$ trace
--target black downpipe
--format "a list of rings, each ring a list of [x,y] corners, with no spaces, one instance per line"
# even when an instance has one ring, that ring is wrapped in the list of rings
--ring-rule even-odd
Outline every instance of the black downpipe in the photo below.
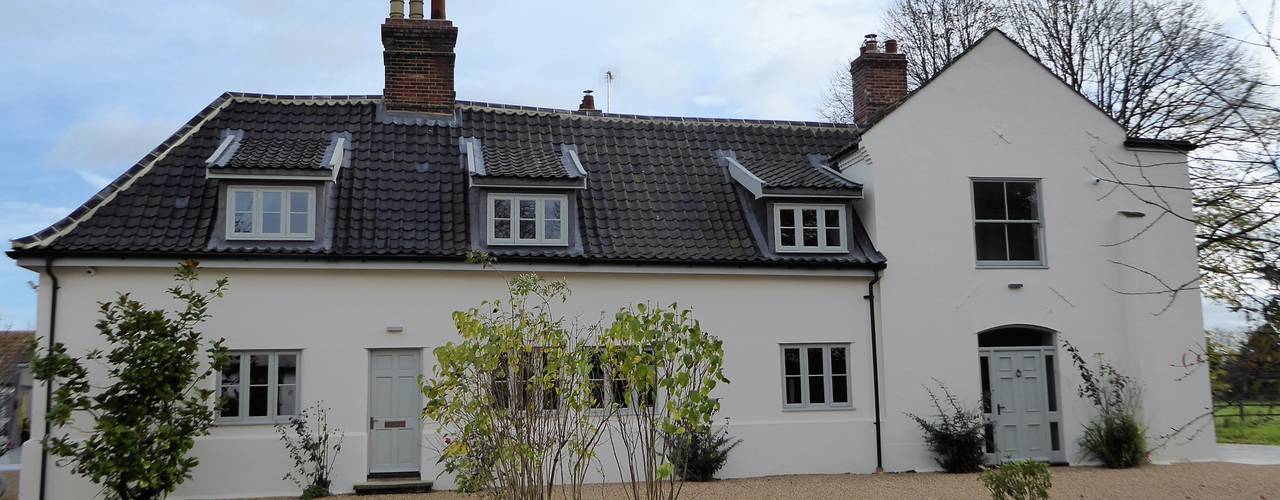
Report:
[[[883,472],[882,440],[881,423],[880,393],[877,340],[874,287],[881,279],[880,271],[876,269],[874,277],[868,284],[868,292],[864,297],[868,302],[868,306],[870,322],[870,333],[873,375],[874,422],[875,430],[876,456],[877,465],[876,472]]]
[[[55,342],[59,281],[52,269],[53,257],[48,257],[45,263],[45,271],[50,279],[51,291],[49,325],[48,330],[48,350],[52,352]],[[41,449],[41,464],[39,486],[39,500],[45,500],[46,494],[48,456],[47,447],[42,438]],[[49,436],[50,432],[48,421],[48,415],[51,411],[53,388],[53,381],[46,381],[46,391],[44,434],[45,439]]]

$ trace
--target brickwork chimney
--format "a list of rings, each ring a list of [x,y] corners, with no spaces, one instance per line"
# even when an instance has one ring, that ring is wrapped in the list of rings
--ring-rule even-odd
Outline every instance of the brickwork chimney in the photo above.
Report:
[[[579,107],[579,111],[588,112],[593,112],[599,110],[595,107],[595,103],[593,94],[593,90],[585,90]]]
[[[882,111],[907,95],[907,63],[905,54],[899,52],[896,40],[885,40],[882,51],[875,34],[870,34],[865,37],[859,57],[851,63],[854,119],[856,124],[864,124],[874,118]]]
[[[404,0],[391,0],[390,15],[381,28],[384,51],[384,104],[387,110],[446,114],[452,113],[455,103],[454,71],[456,58],[455,49],[458,31],[445,17],[445,0],[431,0],[431,19],[424,19],[424,0],[409,0],[409,17],[404,16]]]

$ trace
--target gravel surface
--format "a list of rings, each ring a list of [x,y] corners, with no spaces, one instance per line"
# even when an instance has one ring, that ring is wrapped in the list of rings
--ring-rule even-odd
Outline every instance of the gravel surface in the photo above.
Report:
[[[1147,467],[1125,470],[1113,470],[1085,467],[1053,467],[1053,499],[1280,499],[1280,466],[1260,466],[1224,463],[1198,463]],[[979,499],[990,498],[974,474],[954,475],[931,473],[874,475],[812,475],[780,476],[687,484],[681,498],[685,500],[790,499],[816,500],[837,499]],[[364,500],[455,500],[480,498],[449,492],[436,492],[422,495],[362,496]],[[616,485],[591,487],[588,498],[609,500],[625,498]]]

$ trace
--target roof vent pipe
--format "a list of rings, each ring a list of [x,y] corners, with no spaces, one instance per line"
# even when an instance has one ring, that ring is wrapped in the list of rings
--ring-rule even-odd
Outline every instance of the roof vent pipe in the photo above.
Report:
[[[409,3],[410,10],[409,11],[409,18],[420,20],[424,18],[423,10],[424,4],[423,0],[410,0]]]
[[[446,14],[446,0],[432,0],[430,14],[432,20],[442,20],[447,19]]]
[[[390,9],[389,18],[396,19],[404,19],[404,0],[390,0]]]

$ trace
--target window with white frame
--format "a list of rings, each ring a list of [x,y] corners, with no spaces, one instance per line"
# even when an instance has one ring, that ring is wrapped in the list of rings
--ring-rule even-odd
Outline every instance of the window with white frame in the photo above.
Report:
[[[846,206],[837,204],[821,205],[811,205],[778,203],[774,205],[774,238],[777,252],[847,252]]]
[[[541,408],[545,410],[553,410],[559,407],[561,395],[559,381],[552,378],[550,384],[544,376],[549,356],[548,352],[536,349],[531,353],[523,353],[514,358],[504,354],[500,358],[499,365],[492,374],[493,401],[497,406],[513,410],[526,410],[532,408]],[[603,409],[614,405],[623,409],[630,408],[638,400],[643,407],[652,407],[656,400],[656,390],[652,390],[647,394],[640,394],[631,388],[628,380],[608,363],[604,349],[599,349],[592,353],[587,378],[591,400],[590,408]],[[518,363],[512,363],[511,359],[517,359]]]
[[[293,240],[313,240],[315,221],[315,189],[301,188],[235,187],[227,189],[226,239]]]
[[[558,246],[567,245],[567,236],[565,214],[568,202],[565,195],[490,194],[488,199],[487,242],[492,245],[535,245]]]
[[[972,186],[974,209],[976,253],[978,264],[988,266],[1043,265],[1043,240],[1038,181],[1029,179],[973,179]]]
[[[783,376],[784,409],[850,409],[850,386],[849,343],[835,343],[833,344],[782,344],[781,349]]]
[[[221,403],[217,420],[222,423],[272,423],[286,420],[298,414],[299,406],[299,363],[300,355],[298,351],[232,351],[227,366],[219,373],[219,391]]]

